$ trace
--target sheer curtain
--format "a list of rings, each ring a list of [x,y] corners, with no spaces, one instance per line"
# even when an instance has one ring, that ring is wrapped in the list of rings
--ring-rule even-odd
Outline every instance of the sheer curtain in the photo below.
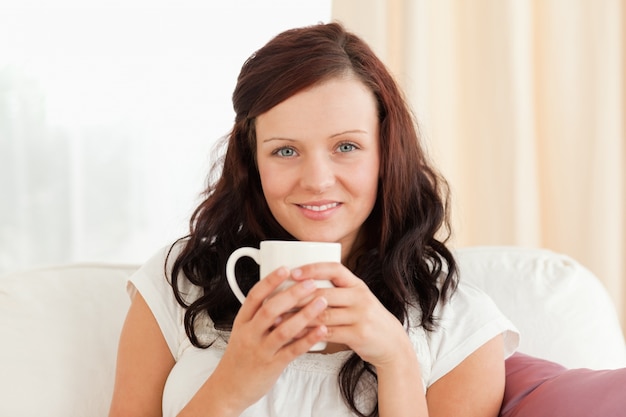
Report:
[[[256,49],[283,29],[330,20],[331,0],[254,0],[214,1],[102,0],[0,0],[0,273],[38,265],[80,261],[142,262],[157,249],[186,233],[188,217],[198,201],[219,138],[227,133],[233,119],[230,97],[241,64]]]
[[[440,0],[334,0],[332,16],[367,38],[384,59],[405,89],[433,156],[452,186],[455,213],[456,245],[515,245],[544,247],[570,255],[592,270],[606,285],[626,325],[626,4],[619,0],[478,0],[469,2]]]

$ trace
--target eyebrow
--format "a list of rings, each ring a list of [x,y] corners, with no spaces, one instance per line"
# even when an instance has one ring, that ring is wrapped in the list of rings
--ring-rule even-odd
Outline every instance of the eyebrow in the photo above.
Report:
[[[347,134],[357,133],[362,134],[367,134],[368,132],[364,130],[360,129],[355,129],[353,130],[349,130],[334,134],[330,136],[332,138],[340,136]]]
[[[340,132],[335,134],[333,134],[328,138],[333,138],[341,136],[347,134],[352,134],[356,133],[361,134],[367,134],[368,132],[364,130],[358,129],[352,129],[354,130],[349,130]],[[297,140],[295,139],[284,137],[271,137],[266,139],[265,139],[261,142],[265,143],[270,142],[276,140],[282,140],[287,141],[294,142]]]

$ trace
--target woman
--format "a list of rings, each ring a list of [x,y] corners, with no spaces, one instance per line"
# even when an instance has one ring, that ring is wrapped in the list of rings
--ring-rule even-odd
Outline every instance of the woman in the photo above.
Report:
[[[133,299],[120,340],[116,381],[110,416],[460,416],[497,416],[504,389],[504,360],[518,343],[512,326],[483,293],[457,280],[454,257],[437,234],[448,229],[445,186],[424,155],[411,114],[389,72],[362,40],[333,23],[285,31],[270,41],[243,65],[233,97],[236,118],[220,173],[192,217],[190,235],[153,257],[131,280]],[[225,277],[225,262],[234,249],[270,239],[341,242],[342,264],[312,264],[290,271],[281,267],[260,281],[256,265],[246,265],[241,283],[248,295],[242,306],[232,294]],[[267,300],[272,291],[288,278],[299,282]],[[324,353],[307,353],[309,348],[323,339],[328,343]],[[335,288],[315,289],[314,279],[331,279]]]

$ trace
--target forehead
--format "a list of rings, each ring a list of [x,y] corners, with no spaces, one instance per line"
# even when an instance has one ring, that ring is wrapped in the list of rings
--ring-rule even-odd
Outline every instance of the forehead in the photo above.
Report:
[[[372,131],[378,124],[377,104],[373,93],[364,83],[353,77],[343,77],[331,79],[315,85],[292,96],[257,117],[256,124],[256,132],[258,137],[290,135],[303,136],[313,133],[330,135],[342,131],[357,129]]]

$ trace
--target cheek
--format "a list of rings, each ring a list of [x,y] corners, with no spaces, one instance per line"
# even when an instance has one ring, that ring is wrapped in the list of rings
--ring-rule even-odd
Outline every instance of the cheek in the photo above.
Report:
[[[279,197],[284,194],[287,188],[287,182],[283,180],[284,176],[279,174],[278,172],[274,172],[271,168],[259,166],[259,172],[263,193],[269,205],[272,206],[272,200]]]
[[[379,185],[378,176],[374,177],[370,177],[368,182],[366,186],[367,188],[367,197],[366,197],[369,202],[370,206],[370,210],[374,206],[378,193],[378,187]]]
[[[352,176],[356,181],[353,180],[353,186],[360,189],[362,195],[366,198],[373,200],[376,198],[379,180],[379,172],[377,159],[374,159],[367,164],[364,164],[356,170],[352,172]]]

